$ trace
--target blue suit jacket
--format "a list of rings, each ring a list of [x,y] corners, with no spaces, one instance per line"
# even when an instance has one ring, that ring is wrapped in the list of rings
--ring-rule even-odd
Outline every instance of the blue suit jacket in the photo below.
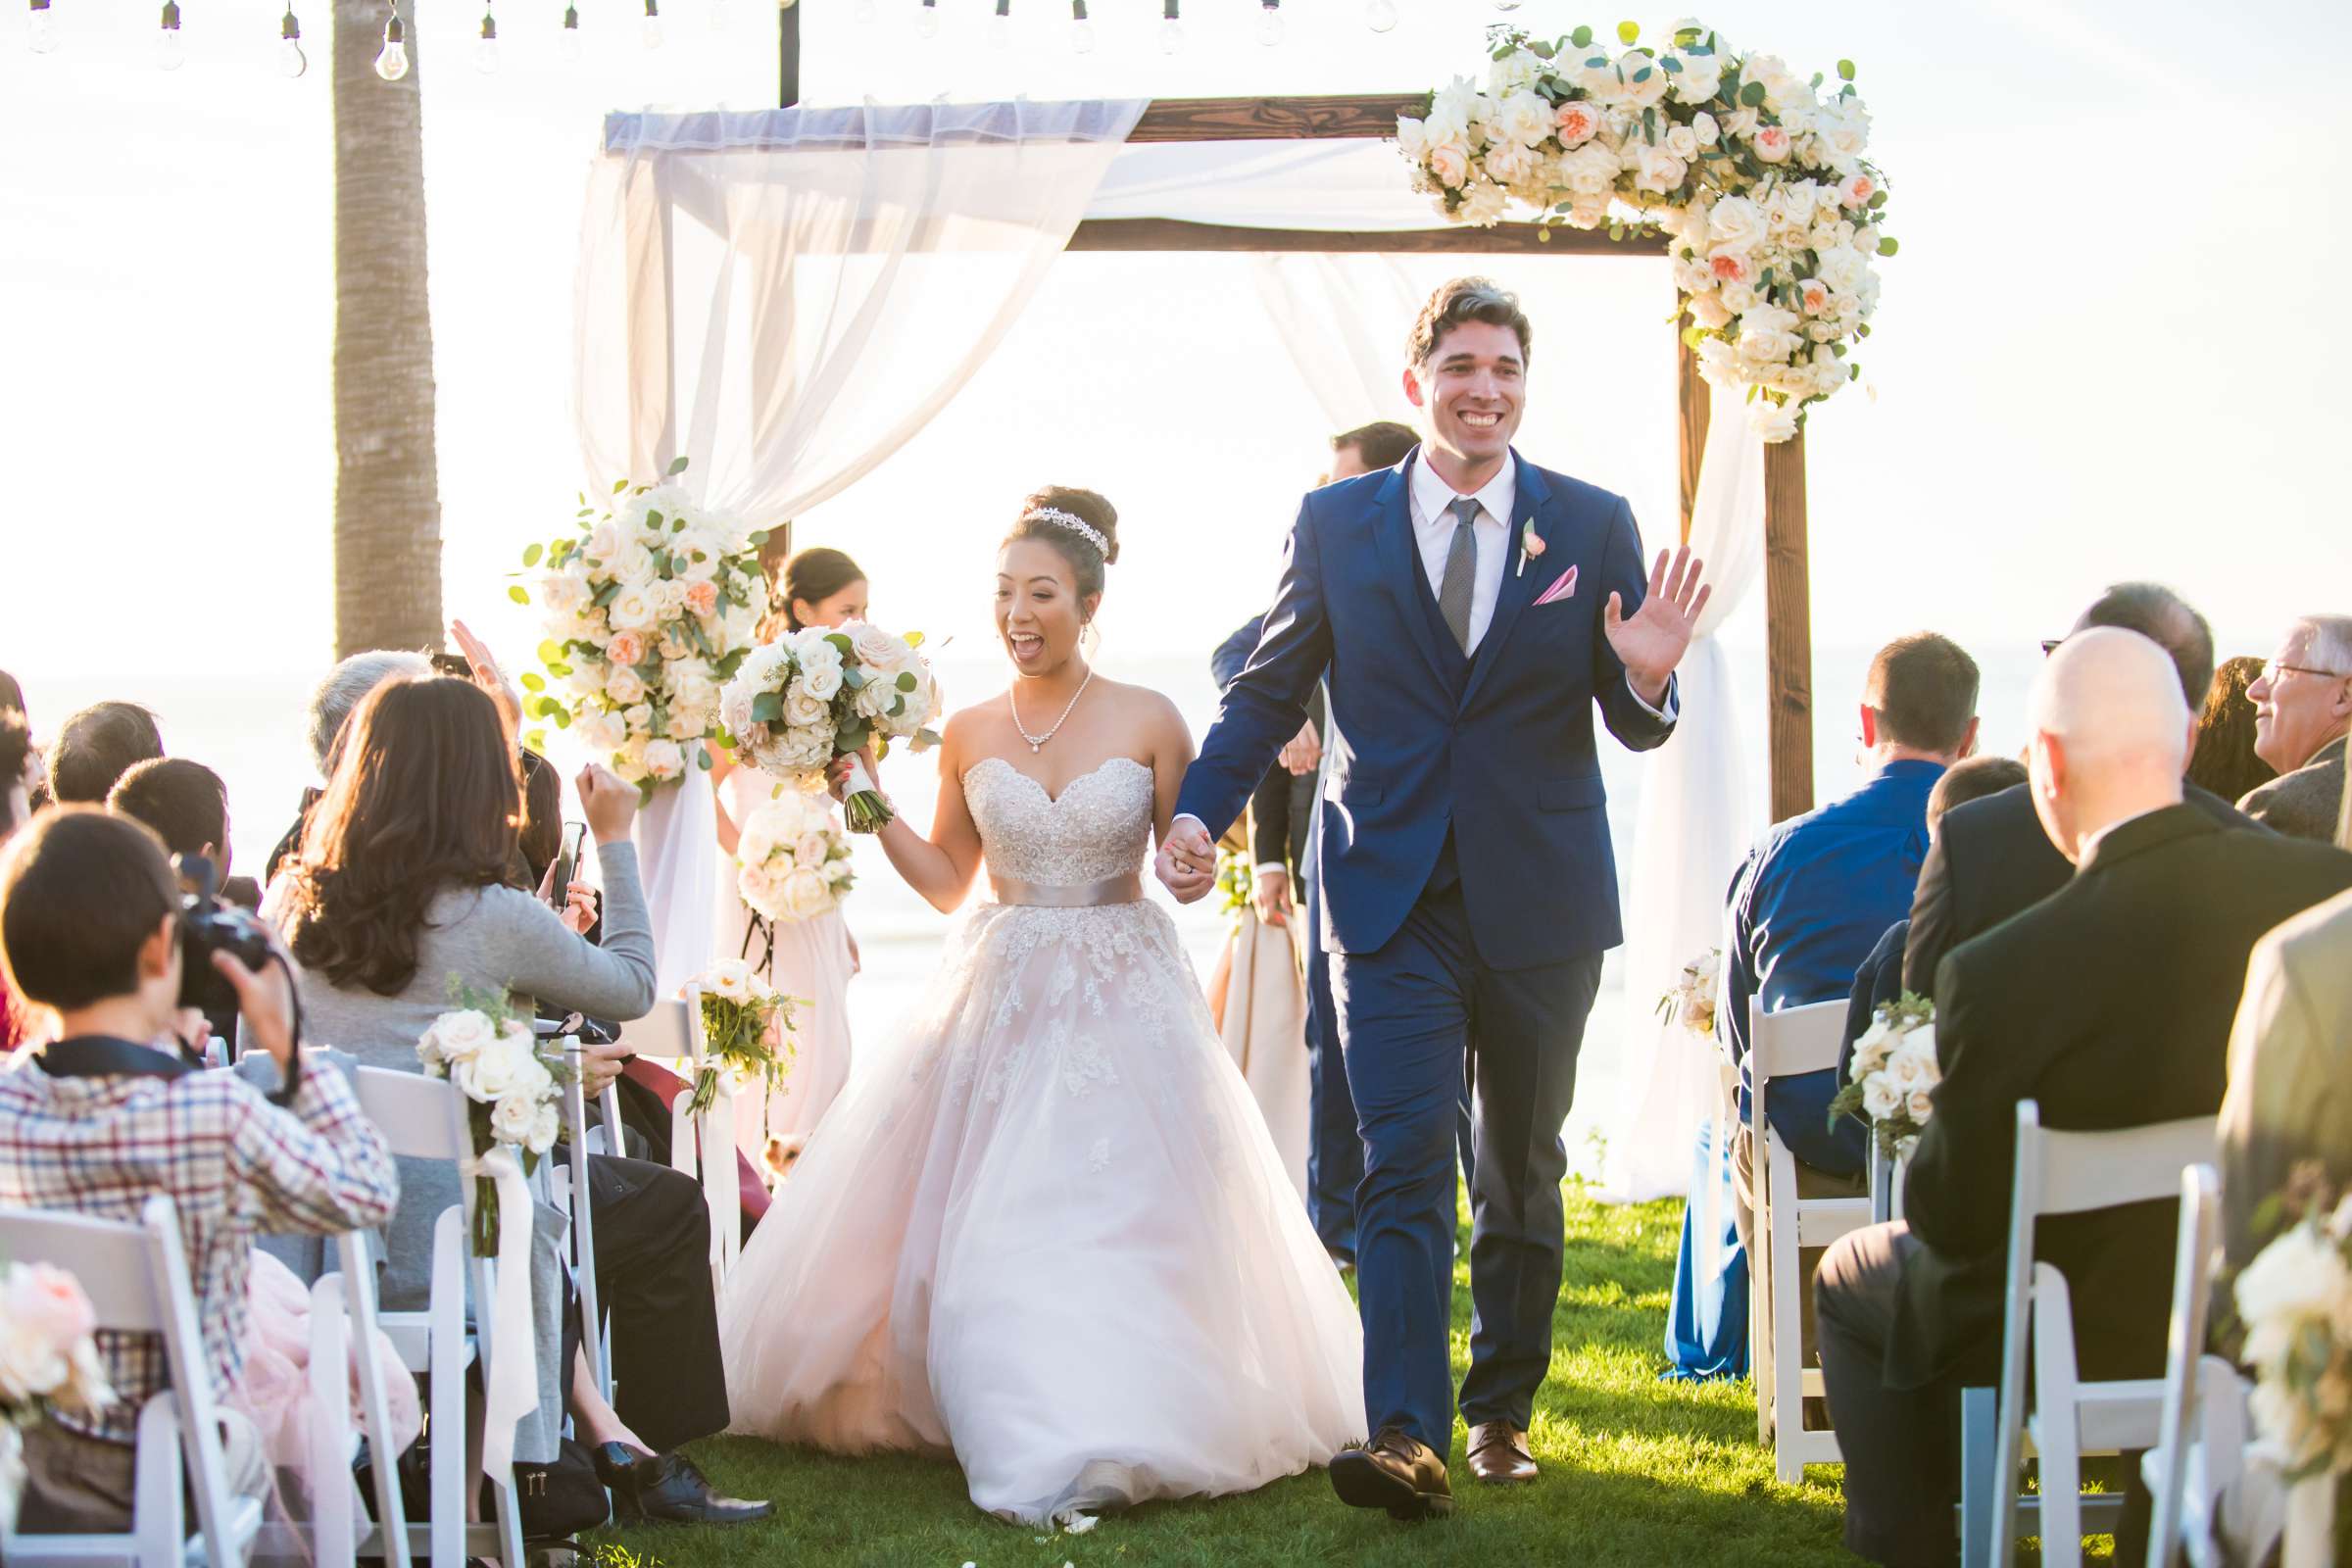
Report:
[[[1303,701],[1328,670],[1333,736],[1319,843],[1330,951],[1370,954],[1393,938],[1428,883],[1451,830],[1472,934],[1482,959],[1497,968],[1525,968],[1613,947],[1622,940],[1616,877],[1592,722],[1593,706],[1626,746],[1642,751],[1664,742],[1673,726],[1638,703],[1603,633],[1601,608],[1614,590],[1630,615],[1646,591],[1642,543],[1623,498],[1518,459],[1511,550],[1492,620],[1472,659],[1464,662],[1440,617],[1413,539],[1407,482],[1418,449],[1399,466],[1312,491],[1301,501],[1278,592],[1250,663],[1232,682],[1176,807],[1219,836],[1304,717]],[[1573,596],[1537,609],[1533,602],[1574,565],[1580,576]],[[1518,539],[1530,520],[1547,549],[1517,572]]]

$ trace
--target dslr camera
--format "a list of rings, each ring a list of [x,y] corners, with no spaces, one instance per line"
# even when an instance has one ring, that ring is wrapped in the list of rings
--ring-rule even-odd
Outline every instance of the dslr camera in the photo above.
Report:
[[[227,980],[212,965],[211,955],[226,951],[250,968],[258,971],[271,961],[269,935],[258,917],[241,907],[223,902],[216,895],[217,871],[209,858],[184,854],[174,858],[173,865],[184,886],[180,941],[183,972],[178,1005],[201,1008],[209,1015],[235,1012],[237,996]]]

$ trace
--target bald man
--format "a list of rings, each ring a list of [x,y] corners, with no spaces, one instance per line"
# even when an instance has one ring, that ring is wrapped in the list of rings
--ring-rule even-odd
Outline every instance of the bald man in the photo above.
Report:
[[[1959,1389],[1994,1381],[2017,1102],[2036,1099],[2044,1126],[2082,1129],[2129,1127],[2217,1111],[2222,1102],[2230,1030],[2253,944],[2277,923],[2352,886],[2352,856],[2328,846],[2227,829],[2181,799],[2192,719],[2172,660],[2139,633],[2102,626],[2070,637],[2045,663],[2032,695],[2029,791],[2048,838],[2076,868],[2070,881],[2044,901],[1952,951],[1936,971],[1937,1044],[1944,1077],[1905,1184],[1905,1221],[1853,1233],[1829,1250],[1815,1282],[1820,1349],[1831,1411],[1846,1457],[1846,1545],[1879,1564],[1949,1566],[1954,1554]],[[2169,1203],[2041,1222],[2038,1252],[2069,1278],[2082,1375],[2094,1379],[2162,1375],[2176,1217]]]

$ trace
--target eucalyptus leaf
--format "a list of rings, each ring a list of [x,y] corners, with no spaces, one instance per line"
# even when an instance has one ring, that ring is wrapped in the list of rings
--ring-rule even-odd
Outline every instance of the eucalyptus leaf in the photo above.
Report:
[[[751,716],[755,721],[771,724],[781,721],[783,710],[781,694],[773,692],[758,694],[751,706]]]
[[[1891,257],[1898,253],[1899,247],[1898,241],[1892,236],[1883,236],[1879,243],[1878,250],[1880,255]]]
[[[1837,62],[1837,74],[1843,80],[1849,82],[1854,81],[1856,74],[1856,68],[1854,62],[1849,59],[1841,59]]]
[[[756,546],[764,544],[770,536],[768,530],[759,529],[750,532],[746,537],[749,544]]]
[[[522,564],[526,568],[536,565],[544,553],[542,545],[538,543],[531,543],[524,551],[522,555]]]
[[[1622,43],[1630,46],[1638,40],[1640,35],[1640,25],[1632,21],[1622,21],[1617,26],[1617,34]]]
[[[518,585],[512,585],[508,591],[508,596],[513,602],[523,605],[528,605],[530,601],[528,593]]]
[[[919,683],[917,676],[911,671],[902,671],[898,676],[895,684],[900,691],[909,693],[915,691]]]
[[[1569,42],[1579,49],[1590,47],[1593,37],[1592,27],[1587,25],[1580,25],[1569,35]]]
[[[1751,108],[1761,106],[1766,99],[1766,90],[1762,82],[1748,82],[1740,88],[1739,101],[1743,105]]]
[[[538,693],[546,691],[546,683],[543,677],[535,672],[525,671],[519,677],[520,685],[527,691]]]
[[[712,759],[708,748],[697,748],[696,756],[698,769],[709,772],[713,766]]]
[[[615,481],[612,487],[612,494],[622,494],[627,488],[628,482],[625,478]]]
[[[666,473],[673,476],[687,469],[689,459],[684,455],[679,455],[668,466]]]

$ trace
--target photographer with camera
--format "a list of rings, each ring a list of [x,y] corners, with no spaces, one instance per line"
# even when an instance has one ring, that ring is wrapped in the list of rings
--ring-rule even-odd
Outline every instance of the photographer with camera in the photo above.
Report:
[[[44,810],[0,853],[0,965],[17,995],[53,1014],[58,1038],[0,1071],[0,1202],[134,1222],[149,1196],[170,1197],[176,1210],[216,1395],[224,1401],[221,1438],[233,1487],[246,1495],[262,1495],[269,1470],[252,1421],[235,1410],[248,1333],[251,1255],[258,1232],[331,1234],[382,1225],[397,1207],[397,1176],[384,1143],[337,1073],[302,1071],[292,966],[263,928],[239,911],[189,905],[156,836],[135,821],[82,806]],[[19,1528],[30,1532],[121,1531],[131,1516],[134,1427],[144,1400],[169,1381],[155,1337],[100,1334],[98,1345],[119,1402],[91,1421],[59,1414],[24,1434],[28,1475]],[[234,1074],[195,1070],[169,1046],[177,1009],[201,1004],[213,985],[232,992],[255,1049],[277,1061],[287,1083],[277,1104]]]
[[[109,811],[143,823],[161,839],[180,873],[182,893],[195,895],[207,908],[228,876],[230,863],[229,823],[224,783],[212,769],[186,758],[156,758],[137,763],[122,774],[105,800]],[[181,1047],[197,1064],[221,1064],[235,1040],[237,1014],[234,994],[219,986],[210,1005],[186,1007],[175,1031]],[[209,1053],[206,1032],[218,1046]]]

